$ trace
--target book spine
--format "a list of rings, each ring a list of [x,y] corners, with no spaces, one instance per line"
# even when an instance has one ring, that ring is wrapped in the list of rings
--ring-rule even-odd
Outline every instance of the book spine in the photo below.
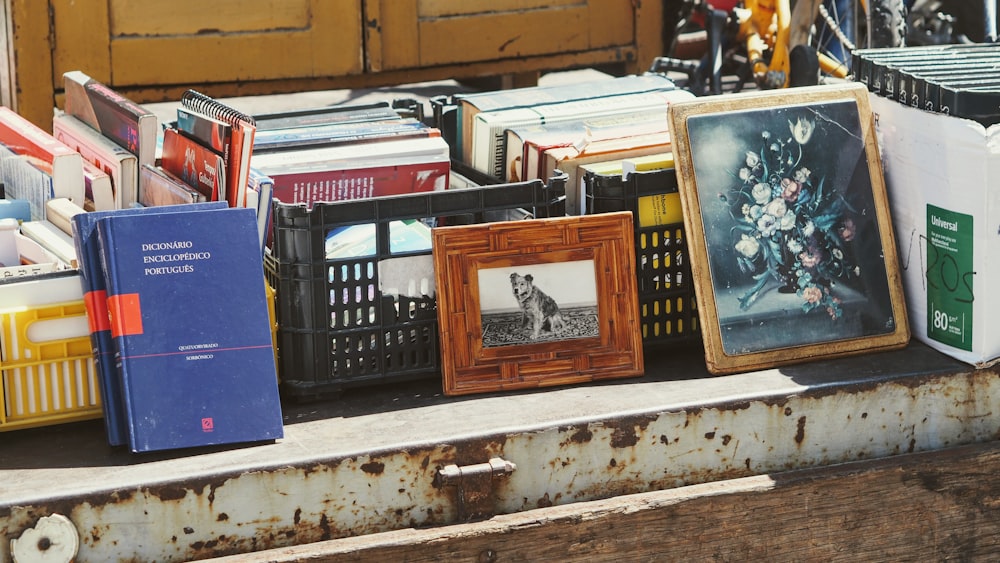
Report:
[[[72,225],[72,217],[80,213],[85,213],[84,209],[66,198],[55,198],[50,200],[46,203],[47,219],[69,236],[73,236]],[[80,253],[77,253],[78,258]]]
[[[140,139],[139,128],[139,116],[147,112],[136,107],[132,102],[80,72],[64,73],[65,101],[65,111],[84,122],[132,153],[138,156]]]
[[[59,113],[53,117],[53,133],[60,141],[81,154],[84,160],[90,162],[111,176],[116,208],[129,208],[136,201],[137,175],[136,168],[137,156],[128,151],[75,117],[65,113]]]
[[[268,131],[299,127],[318,126],[340,124],[358,123],[391,119],[401,119],[400,115],[385,101],[365,106],[333,107],[315,108],[263,114],[259,114],[253,117],[259,131]]]
[[[251,169],[248,181],[248,189],[251,187],[256,190],[258,194],[257,211],[257,217],[259,241],[261,245],[262,252],[272,244],[272,213],[274,193],[274,181],[271,177],[261,173],[255,169]]]
[[[274,181],[274,197],[285,203],[313,203],[321,201],[333,201],[376,197],[442,190],[447,189],[450,166],[448,161],[381,166],[355,169],[304,172],[283,174],[279,173],[269,173]]]
[[[92,353],[98,375],[107,440],[110,445],[117,446],[127,444],[128,434],[122,409],[122,398],[113,356],[113,343],[110,337],[110,326],[107,311],[105,283],[95,230],[96,220],[101,212],[77,214],[73,216],[74,244],[79,261],[79,270],[91,339]]]
[[[434,136],[440,136],[440,131],[415,121],[391,121],[374,123],[369,126],[356,126],[352,124],[345,126],[320,126],[256,132],[254,143],[254,153],[269,152],[315,146],[326,146],[350,143],[354,144],[392,139]]]

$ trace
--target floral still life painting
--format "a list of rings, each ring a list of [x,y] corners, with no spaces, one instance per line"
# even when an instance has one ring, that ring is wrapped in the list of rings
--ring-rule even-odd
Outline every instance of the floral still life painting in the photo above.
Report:
[[[720,352],[732,356],[881,336],[893,336],[906,329],[905,310],[898,306],[896,257],[877,154],[856,99],[845,97],[795,102],[794,96],[769,103],[686,116],[684,137],[687,142],[700,230],[714,308],[709,318],[717,322]]]

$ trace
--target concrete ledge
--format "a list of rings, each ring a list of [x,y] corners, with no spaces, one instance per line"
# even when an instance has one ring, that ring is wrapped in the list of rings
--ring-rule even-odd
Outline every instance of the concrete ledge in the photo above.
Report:
[[[515,471],[494,486],[495,513],[503,514],[758,475],[945,448],[1000,439],[1000,378],[994,369],[976,370],[915,342],[907,349],[722,377],[709,377],[699,352],[665,350],[647,355],[647,376],[611,383],[513,393],[443,398],[435,380],[349,391],[334,401],[285,405],[286,437],[277,443],[234,448],[135,455],[106,447],[100,423],[90,422],[8,433],[0,438],[0,561],[8,560],[8,542],[43,516],[57,512],[69,517],[81,533],[80,561],[186,560],[242,553],[401,529],[454,524],[460,520],[456,488],[434,486],[436,471],[449,464],[471,465],[499,456],[518,465]]]

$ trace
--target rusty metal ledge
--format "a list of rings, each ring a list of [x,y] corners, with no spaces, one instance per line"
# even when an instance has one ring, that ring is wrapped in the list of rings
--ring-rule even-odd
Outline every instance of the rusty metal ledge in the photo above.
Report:
[[[477,464],[499,455],[518,467],[495,488],[497,514],[741,477],[1000,439],[1000,378],[994,369],[976,370],[915,342],[903,350],[722,377],[708,376],[700,353],[666,351],[647,355],[646,377],[585,386],[452,398],[441,396],[439,381],[424,381],[347,392],[335,401],[284,405],[286,437],[277,443],[235,448],[134,455],[106,447],[100,423],[89,422],[0,434],[0,563],[10,561],[9,540],[50,512],[68,515],[81,535],[79,561],[185,561],[405,528],[450,524],[459,520],[454,489],[433,484],[437,469],[450,464]]]

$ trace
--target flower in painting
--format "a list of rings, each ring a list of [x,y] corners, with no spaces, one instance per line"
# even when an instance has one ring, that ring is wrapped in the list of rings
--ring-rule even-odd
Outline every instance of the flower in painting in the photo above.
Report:
[[[857,225],[849,214],[855,212],[840,193],[826,186],[824,176],[813,171],[814,165],[830,155],[821,153],[809,154],[805,147],[818,131],[815,118],[799,116],[788,120],[790,138],[765,130],[760,133],[760,146],[743,151],[743,158],[735,174],[739,181],[725,201],[729,201],[736,221],[733,228],[735,257],[742,272],[752,275],[753,286],[739,297],[741,308],[750,308],[772,280],[777,281],[780,292],[796,294],[805,313],[820,309],[836,319],[842,315],[841,300],[833,293],[838,280],[860,277],[861,271],[857,265],[849,263],[843,246],[857,236]]]
[[[823,296],[823,291],[819,287],[815,286],[810,286],[802,289],[802,296],[805,301],[810,304],[818,304],[822,300]]]
[[[850,241],[854,238],[856,231],[855,225],[853,221],[849,217],[842,222],[839,233],[841,238],[845,241]]]
[[[789,209],[779,220],[779,229],[783,231],[790,231],[795,227],[797,218],[793,210]]]
[[[766,183],[756,183],[752,189],[751,194],[755,202],[762,205],[767,203],[771,198],[772,189],[770,185]]]
[[[794,139],[798,144],[803,145],[807,144],[811,137],[815,129],[815,123],[808,119],[800,116],[795,123],[789,122],[790,130]]]
[[[781,181],[782,193],[782,197],[786,202],[794,204],[797,200],[803,184],[799,181],[788,178],[783,178]]]
[[[741,240],[736,243],[735,248],[740,254],[747,258],[754,258],[760,251],[760,243],[754,238],[745,234],[741,236]]]
[[[802,235],[805,237],[810,237],[814,235],[815,229],[815,224],[810,220],[803,225],[802,230]]]
[[[806,268],[813,268],[820,262],[821,258],[814,248],[811,248],[800,253],[799,258],[801,265]]]
[[[764,210],[765,213],[776,217],[783,217],[786,213],[788,209],[784,200],[779,198],[776,198],[768,203]]]
[[[764,213],[757,221],[757,228],[761,236],[766,238],[771,236],[777,229],[778,225],[776,218],[772,215]]]

